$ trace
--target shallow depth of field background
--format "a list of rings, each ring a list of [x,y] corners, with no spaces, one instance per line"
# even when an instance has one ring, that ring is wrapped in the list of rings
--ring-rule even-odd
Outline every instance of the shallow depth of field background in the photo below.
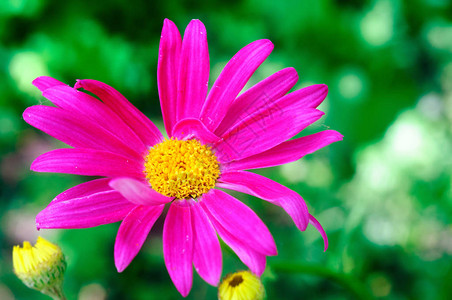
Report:
[[[300,233],[283,210],[258,199],[238,193],[234,194],[255,210],[273,233],[279,252],[279,256],[268,258],[268,267],[263,277],[269,299],[371,299],[446,299],[451,295],[452,213],[452,121],[452,2],[447,0],[377,1],[340,0],[293,1],[252,0],[240,1],[210,1],[208,5],[190,1],[108,1],[99,5],[97,1],[1,0],[0,5],[0,272],[0,299],[48,299],[27,288],[12,274],[11,247],[27,239],[34,243],[38,234],[34,226],[34,217],[55,196],[66,189],[89,179],[79,176],[29,172],[29,165],[39,154],[64,145],[26,124],[20,116],[26,107],[47,102],[30,83],[36,76],[49,75],[70,84],[81,78],[97,79],[115,87],[162,128],[156,81],[156,67],[161,26],[165,17],[174,21],[182,32],[190,19],[199,18],[206,24],[210,53],[212,83],[228,60],[242,47],[256,39],[269,38],[275,45],[275,50],[250,81],[251,85],[285,67],[295,67],[301,76],[296,89],[315,83],[327,83],[330,93],[321,108],[327,115],[301,135],[332,128],[342,133],[345,139],[289,165],[257,171],[301,193],[312,212],[323,225],[329,237],[330,247],[324,254],[321,236],[311,227]],[[45,230],[39,233],[61,246],[67,257],[68,265],[64,286],[69,299],[181,299],[167,274],[162,255],[162,217],[152,231],[141,252],[122,274],[116,272],[113,259],[113,245],[119,223],[81,230]],[[216,290],[195,275],[192,291],[186,299],[215,299]],[[223,243],[223,274],[245,268],[232,251]]]

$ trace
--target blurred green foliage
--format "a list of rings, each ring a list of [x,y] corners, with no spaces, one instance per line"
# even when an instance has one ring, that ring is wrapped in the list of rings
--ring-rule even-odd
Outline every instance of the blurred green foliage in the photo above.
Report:
[[[354,298],[411,299],[451,299],[452,212],[452,3],[448,0],[395,0],[361,1],[356,0],[278,1],[267,0],[225,1],[100,1],[2,0],[0,4],[0,169],[1,182],[0,203],[0,299],[46,299],[35,291],[29,290],[12,274],[11,261],[12,246],[26,240],[35,241],[34,217],[58,193],[87,179],[68,175],[32,173],[29,169],[30,162],[39,154],[62,145],[23,122],[21,115],[25,107],[46,101],[30,83],[36,76],[49,75],[72,85],[77,78],[93,78],[113,85],[162,128],[156,81],[156,67],[161,26],[164,18],[172,19],[182,31],[190,19],[200,18],[207,27],[210,51],[212,83],[230,57],[243,46],[257,39],[268,38],[275,44],[275,51],[250,80],[251,85],[282,68],[292,66],[300,72],[300,82],[297,88],[315,83],[328,83],[330,93],[322,107],[327,116],[302,134],[333,128],[345,135],[344,140],[294,163],[259,171],[300,193],[328,233],[331,245],[325,254],[320,236],[312,227],[301,234],[281,209],[248,196],[235,194],[254,209],[270,228],[279,249],[279,256],[268,258],[268,268],[263,277],[269,299],[350,299]],[[79,230],[48,230],[39,233],[62,247],[69,261],[65,287],[70,299],[180,299],[164,267],[161,237],[162,223],[160,219],[139,255],[122,274],[116,272],[113,261],[113,245],[118,224]],[[187,299],[215,299],[216,289],[208,285],[195,275],[193,288]],[[245,268],[232,251],[223,244],[224,274]]]

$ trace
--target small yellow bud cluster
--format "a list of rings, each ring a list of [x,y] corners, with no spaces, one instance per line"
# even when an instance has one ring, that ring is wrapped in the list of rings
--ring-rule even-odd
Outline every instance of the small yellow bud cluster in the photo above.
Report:
[[[196,198],[207,192],[214,187],[220,173],[219,166],[217,159],[209,147],[201,144],[198,140],[184,140],[170,139],[164,141],[150,149],[146,158],[145,169],[146,177],[154,190],[166,196],[181,199]]]
[[[249,271],[242,271],[227,275],[223,280],[218,289],[218,300],[260,300],[264,299],[265,295],[264,287],[262,283],[258,277]]]
[[[65,299],[62,290],[62,286],[64,274],[66,267],[66,262],[63,254],[61,250],[57,245],[53,244],[39,236],[34,247],[27,241],[23,242],[23,247],[18,246],[14,246],[13,251],[13,265],[15,273],[27,287],[37,290],[56,299]]]

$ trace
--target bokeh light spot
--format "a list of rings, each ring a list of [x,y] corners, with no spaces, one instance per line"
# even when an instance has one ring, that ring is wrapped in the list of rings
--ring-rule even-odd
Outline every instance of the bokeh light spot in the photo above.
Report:
[[[39,90],[34,87],[31,83],[33,80],[39,76],[49,75],[47,69],[41,56],[34,52],[20,52],[13,56],[9,65],[9,71],[11,76],[14,80],[21,91],[26,93],[30,95],[38,95],[40,94]]]
[[[360,77],[355,74],[350,73],[352,74],[347,74],[341,77],[339,81],[339,91],[342,96],[347,99],[354,99],[356,98],[362,93],[363,89],[363,83]]]
[[[377,46],[381,46],[385,44],[391,40],[394,34],[394,14],[392,4],[389,0],[383,0],[381,1],[377,1],[374,6],[364,17],[361,22],[360,27],[361,33],[363,37],[370,45]]]

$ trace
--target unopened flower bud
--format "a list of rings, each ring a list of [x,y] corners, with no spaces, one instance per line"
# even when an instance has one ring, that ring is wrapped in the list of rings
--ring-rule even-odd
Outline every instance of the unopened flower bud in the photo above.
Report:
[[[39,236],[34,247],[27,241],[23,241],[23,247],[18,246],[14,246],[13,251],[13,265],[15,273],[27,287],[37,290],[55,299],[65,299],[62,290],[62,286],[66,264],[64,256],[61,250],[57,245],[53,244]]]

